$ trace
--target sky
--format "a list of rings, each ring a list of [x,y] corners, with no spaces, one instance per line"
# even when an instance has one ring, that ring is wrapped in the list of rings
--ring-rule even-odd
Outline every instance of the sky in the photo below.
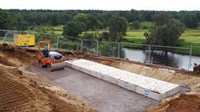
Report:
[[[133,9],[138,10],[154,10],[171,11],[190,10],[200,10],[200,0],[0,0],[0,8],[5,9],[51,9],[60,10],[77,9],[86,10],[90,9],[95,10],[129,10]]]

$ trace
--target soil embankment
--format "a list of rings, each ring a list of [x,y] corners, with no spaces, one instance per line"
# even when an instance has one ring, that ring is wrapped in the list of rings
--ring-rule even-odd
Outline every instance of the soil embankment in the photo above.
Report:
[[[37,112],[35,111],[44,112],[95,112],[95,109],[91,107],[89,103],[85,100],[79,97],[73,96],[71,95],[66,91],[61,88],[55,86],[50,83],[41,77],[33,73],[27,72],[19,69],[22,69],[27,66],[31,66],[36,65],[37,61],[35,57],[35,52],[28,52],[24,49],[19,48],[11,46],[0,46],[0,111],[7,112],[13,111],[28,112]]]

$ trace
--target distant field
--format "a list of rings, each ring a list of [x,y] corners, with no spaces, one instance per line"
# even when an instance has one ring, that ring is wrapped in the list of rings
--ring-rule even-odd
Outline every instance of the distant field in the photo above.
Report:
[[[180,47],[185,47],[190,48],[191,46],[191,43],[198,42],[200,42],[200,29],[193,30],[191,29],[187,29],[182,35],[180,38],[181,39],[185,40],[180,43]],[[144,44],[146,41],[146,40],[143,34],[144,34],[145,31],[131,31],[127,32],[127,33],[124,39],[128,42],[140,44]],[[200,57],[200,43],[198,44],[192,44],[194,46],[192,47],[193,53],[192,51],[193,55],[199,55]],[[186,51],[176,51],[180,53],[186,53],[187,55],[188,51],[184,52]]]
[[[63,33],[63,29],[64,25],[60,25],[58,26],[54,26],[53,28],[55,33],[58,34],[62,34]]]
[[[200,29],[196,30],[192,30],[190,29],[188,30],[187,30],[184,32],[180,38],[181,39],[185,39],[185,42],[190,43],[196,42],[200,42]],[[142,30],[137,31],[139,30],[134,30],[136,31],[131,31],[127,32],[126,36],[125,37],[125,38],[134,40],[135,39],[145,39],[144,35],[143,35],[145,31],[145,30],[140,31]]]
[[[182,44],[181,42],[181,47],[190,47],[190,44],[194,42],[200,42],[200,29],[187,29],[182,35],[180,38],[180,39],[184,39],[185,40]],[[146,38],[144,36],[144,32],[145,32],[149,31],[147,29],[145,30],[128,30],[124,39],[128,42],[142,44],[146,42]],[[58,26],[54,26],[53,28],[55,33],[58,34],[62,34],[63,30],[63,26],[65,25],[60,25]],[[141,24],[141,28],[144,27],[148,27],[148,28],[152,26],[154,24],[151,22],[142,22]],[[103,30],[99,31],[86,31],[89,33],[99,33],[99,34],[105,31],[106,30],[102,31]]]

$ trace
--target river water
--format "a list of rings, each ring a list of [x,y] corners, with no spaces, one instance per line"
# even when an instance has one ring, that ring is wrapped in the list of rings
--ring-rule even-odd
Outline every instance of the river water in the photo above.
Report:
[[[191,63],[189,67],[189,59],[190,61],[189,57],[190,57],[189,55],[185,55],[169,52],[166,54],[162,52],[164,51],[158,51],[158,50],[151,53],[150,58],[151,63],[156,64],[178,68],[188,70],[188,66],[189,68],[189,70],[192,71],[194,66],[194,63],[200,64],[200,57],[194,56],[191,57]],[[132,49],[128,48],[122,48],[123,54],[121,54],[122,58],[126,58],[133,61],[137,61],[139,62],[146,63],[148,60],[148,54],[147,50]]]

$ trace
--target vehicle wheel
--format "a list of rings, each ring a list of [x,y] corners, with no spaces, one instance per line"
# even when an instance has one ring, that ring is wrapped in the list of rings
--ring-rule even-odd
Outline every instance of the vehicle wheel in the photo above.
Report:
[[[48,64],[47,67],[48,71],[52,71],[52,67],[51,64]]]
[[[44,68],[44,66],[41,60],[38,60],[38,63],[41,68]]]

